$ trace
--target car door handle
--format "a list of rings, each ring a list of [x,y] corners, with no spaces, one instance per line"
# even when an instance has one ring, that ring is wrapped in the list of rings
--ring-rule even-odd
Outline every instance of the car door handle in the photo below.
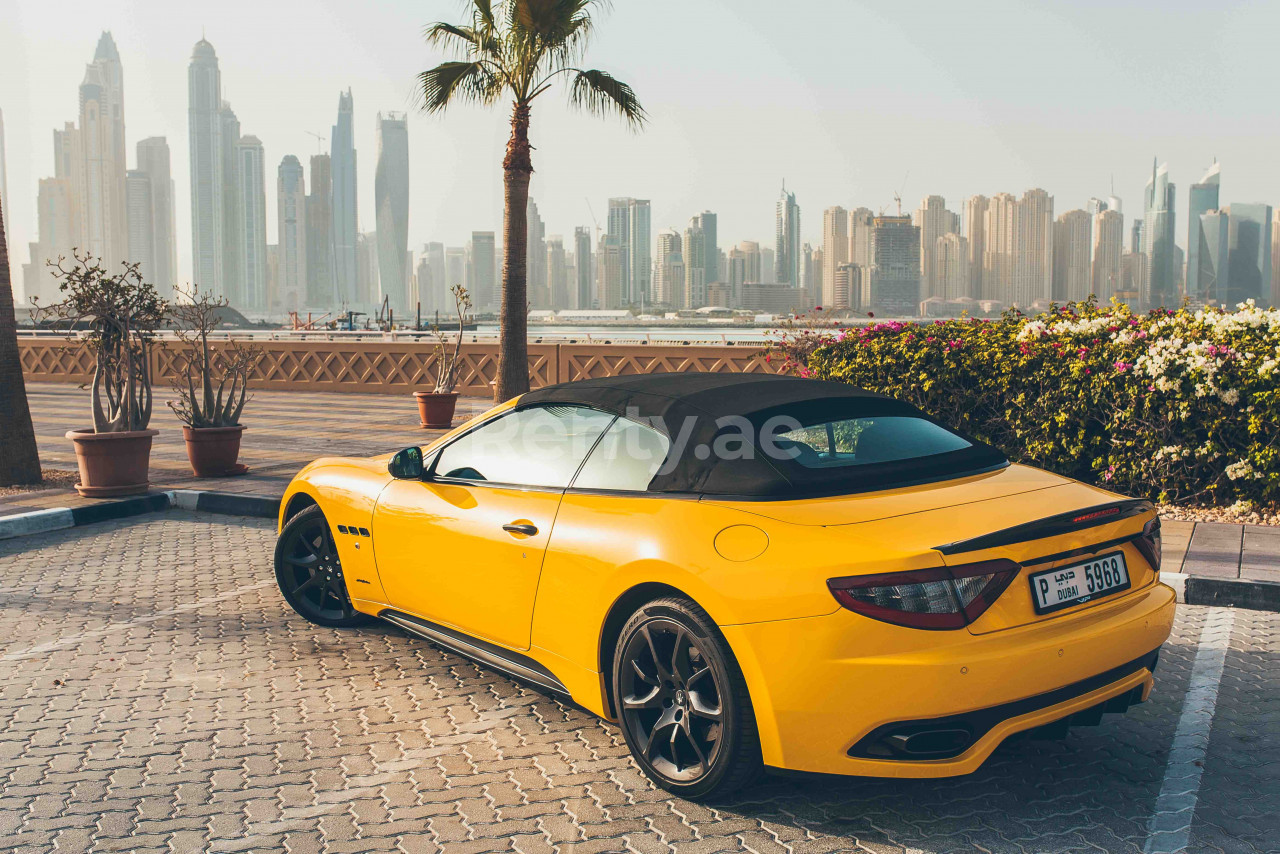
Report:
[[[509,523],[502,526],[504,531],[513,534],[517,534],[529,537],[535,536],[538,532],[536,525],[525,523]]]

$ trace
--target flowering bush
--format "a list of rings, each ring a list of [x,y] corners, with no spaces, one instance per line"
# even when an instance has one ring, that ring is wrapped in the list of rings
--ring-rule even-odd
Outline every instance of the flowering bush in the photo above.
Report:
[[[1031,319],[1011,310],[998,321],[967,319],[922,323],[884,322],[793,341],[784,336],[769,354],[801,375],[847,382],[914,403],[952,426],[999,447],[1013,458],[1120,491],[1168,502],[1277,504],[1280,500],[1280,310],[1259,308],[1250,301],[1234,310],[1159,310],[1139,316],[1123,305],[1099,306],[1092,301],[1058,307]]]

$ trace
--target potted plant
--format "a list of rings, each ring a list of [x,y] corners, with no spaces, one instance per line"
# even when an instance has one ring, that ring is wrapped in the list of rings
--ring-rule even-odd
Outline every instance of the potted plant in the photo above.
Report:
[[[465,325],[465,314],[473,306],[468,292],[464,286],[457,284],[450,291],[454,298],[458,324],[457,334],[451,349],[448,340],[438,324],[433,324],[432,330],[437,340],[435,365],[436,379],[434,391],[429,392],[416,391],[414,395],[417,401],[422,427],[429,429],[449,429],[452,425],[458,395],[456,391],[458,363]]]
[[[241,340],[229,339],[211,344],[210,335],[221,324],[223,311],[229,304],[225,298],[216,298],[194,286],[189,290],[178,289],[179,298],[171,307],[175,338],[172,386],[176,398],[167,403],[183,423],[183,432],[188,458],[196,477],[221,477],[245,474],[249,468],[237,461],[244,427],[239,422],[247,399],[247,386],[249,378],[261,357],[261,349]]]
[[[156,430],[148,429],[152,408],[151,350],[155,332],[164,317],[166,305],[152,285],[144,280],[137,262],[124,262],[120,273],[109,274],[97,257],[74,250],[73,263],[68,269],[62,257],[48,263],[59,282],[63,300],[50,306],[36,306],[34,314],[41,319],[66,321],[70,338],[80,330],[95,362],[91,388],[93,426],[65,433],[75,446],[80,476],[76,489],[84,497],[103,497],[144,493],[149,487],[149,455]]]

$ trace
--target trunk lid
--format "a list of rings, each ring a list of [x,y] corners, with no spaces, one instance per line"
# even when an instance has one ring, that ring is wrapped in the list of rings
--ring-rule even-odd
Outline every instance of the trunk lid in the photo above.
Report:
[[[790,502],[720,502],[744,511],[793,524],[817,526],[849,535],[849,548],[856,551],[859,542],[889,544],[905,553],[935,555],[936,565],[957,566],[1004,558],[1018,563],[1022,569],[989,609],[967,628],[972,634],[984,634],[1062,617],[1115,602],[1153,583],[1156,573],[1128,538],[1140,534],[1153,512],[1132,509],[1120,518],[1104,517],[1086,520],[1071,531],[1070,514],[1125,500],[1121,496],[1033,468],[1014,465],[998,472],[943,483],[875,493]],[[1122,553],[1130,579],[1130,588],[1049,613],[1036,614],[1029,577],[1040,572],[1077,565],[1096,555]],[[1017,529],[1066,514],[1067,524],[1048,529]],[[1008,536],[990,537],[1008,530]]]

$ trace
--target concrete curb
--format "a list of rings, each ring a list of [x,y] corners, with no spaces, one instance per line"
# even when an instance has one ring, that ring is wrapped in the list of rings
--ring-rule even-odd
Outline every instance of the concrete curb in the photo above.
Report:
[[[114,500],[106,500],[90,505],[72,508],[53,508],[0,517],[0,540],[41,533],[175,508],[203,512],[264,518],[277,518],[280,499],[263,496],[198,490],[173,490]]]

